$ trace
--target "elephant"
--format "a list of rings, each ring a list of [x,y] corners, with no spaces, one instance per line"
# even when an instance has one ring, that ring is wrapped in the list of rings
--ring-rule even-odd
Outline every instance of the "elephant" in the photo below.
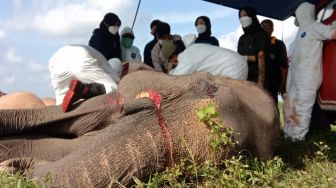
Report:
[[[15,92],[2,95],[2,97],[0,94],[0,109],[22,109],[35,108],[39,108],[56,104],[56,100],[53,98],[45,97],[47,98],[40,98],[36,95],[30,92],[25,91],[21,91],[19,92]]]
[[[180,159],[188,157],[191,151],[196,162],[200,163],[206,160],[221,160],[228,157],[228,151],[213,152],[210,147],[211,130],[205,123],[199,120],[196,113],[198,109],[212,103],[216,104],[216,109],[220,114],[219,118],[224,121],[224,126],[233,129],[234,137],[238,142],[235,149],[239,151],[246,150],[253,156],[265,159],[272,157],[276,146],[280,128],[279,119],[275,105],[271,97],[262,89],[247,81],[237,80],[202,72],[183,76],[173,76],[157,72],[140,70],[127,75],[120,81],[117,93],[102,95],[76,103],[74,110],[64,114],[59,106],[48,106],[38,109],[0,110],[0,165],[0,169],[7,172],[22,170],[28,177],[37,178],[42,185],[44,177],[49,173],[54,187],[106,187],[113,179],[126,186],[130,186],[134,183],[131,177],[135,176],[145,181],[152,173],[162,171],[179,162]]]
[[[45,103],[39,97],[34,94],[30,92],[13,92],[15,93],[11,93],[1,96],[0,99],[0,109],[14,109],[33,108],[40,108],[45,106]]]
[[[43,102],[45,106],[57,105],[56,104],[56,99],[55,98],[47,97],[43,97],[45,98],[41,98],[41,99]]]

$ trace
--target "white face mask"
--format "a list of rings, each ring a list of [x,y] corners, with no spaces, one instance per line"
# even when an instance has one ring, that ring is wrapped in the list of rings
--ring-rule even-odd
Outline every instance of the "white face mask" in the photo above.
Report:
[[[206,30],[206,26],[204,24],[200,24],[196,26],[196,29],[199,34],[204,33]]]
[[[119,27],[120,26],[109,26],[108,29],[109,32],[114,35],[118,33]]]
[[[251,25],[252,23],[252,19],[251,18],[247,16],[244,16],[240,18],[240,22],[243,28],[245,28]]]

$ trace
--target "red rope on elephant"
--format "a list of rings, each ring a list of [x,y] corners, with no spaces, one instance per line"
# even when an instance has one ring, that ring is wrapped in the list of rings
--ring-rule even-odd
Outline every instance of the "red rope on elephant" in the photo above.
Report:
[[[155,105],[156,109],[158,122],[161,129],[161,133],[164,139],[164,143],[165,151],[164,155],[165,157],[165,162],[164,166],[165,168],[172,165],[172,148],[171,137],[165,121],[161,114],[161,104],[162,98],[160,94],[154,91],[150,90],[149,92],[148,90],[150,100],[151,100],[154,105]]]

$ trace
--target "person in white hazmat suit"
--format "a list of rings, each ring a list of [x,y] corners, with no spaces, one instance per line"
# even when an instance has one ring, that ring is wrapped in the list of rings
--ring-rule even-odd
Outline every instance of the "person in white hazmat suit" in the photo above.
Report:
[[[314,5],[304,1],[295,11],[296,19],[299,25],[299,29],[296,36],[293,46],[292,57],[289,66],[286,89],[288,90],[284,97],[284,128],[285,136],[290,138],[295,141],[300,140],[304,140],[305,136],[308,132],[312,109],[316,98],[316,93],[322,82],[322,48],[323,44],[322,40],[335,39],[336,35],[335,23],[329,26],[324,25],[315,21],[315,12]]]
[[[49,60],[49,64],[48,67],[50,72],[52,84],[55,92],[56,101],[56,105],[62,104],[64,98],[69,88],[68,87],[71,80],[78,80],[84,83],[99,83],[104,85],[105,91],[107,93],[116,91],[122,70],[122,64],[118,58],[113,58],[108,61],[106,59],[102,54],[95,49],[89,46],[85,45],[67,45],[57,50],[52,56]]]
[[[226,76],[235,79],[247,80],[248,68],[246,58],[231,50],[223,48],[216,46],[205,44],[192,44],[185,49],[182,41],[168,40],[161,44],[162,45],[161,52],[161,56],[169,61],[173,66],[173,68],[175,64],[177,66],[168,73],[174,75],[183,75],[190,74],[203,71],[208,72],[214,75],[219,75]]]
[[[135,38],[133,30],[129,27],[125,27],[121,32],[121,61],[124,62],[132,62],[136,61],[137,62],[141,62],[142,60],[142,59],[139,48],[133,45],[134,39]]]

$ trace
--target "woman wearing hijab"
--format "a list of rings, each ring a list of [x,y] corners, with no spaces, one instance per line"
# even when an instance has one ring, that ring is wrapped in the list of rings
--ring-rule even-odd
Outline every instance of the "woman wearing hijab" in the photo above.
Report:
[[[218,41],[215,37],[211,36],[211,23],[209,18],[205,16],[201,16],[197,18],[195,22],[195,26],[198,33],[198,37],[196,38],[195,43],[201,43],[208,44],[212,45],[219,46],[219,42]]]
[[[265,86],[265,75],[266,75],[265,71],[266,59],[265,59],[270,43],[270,38],[266,33],[261,27],[258,19],[257,18],[255,9],[248,7],[244,7],[239,10],[239,19],[243,29],[244,33],[239,39],[238,44],[238,53],[246,57],[248,64],[248,76],[247,80],[251,81],[256,82],[258,86],[263,87]]]
[[[94,30],[89,42],[89,46],[93,47],[101,53],[102,53],[104,57],[108,60],[112,58],[117,58],[121,59],[121,55],[120,38],[119,33],[118,33],[121,22],[119,18],[116,14],[112,13],[107,13],[104,17],[102,21],[100,23],[99,27]]]

